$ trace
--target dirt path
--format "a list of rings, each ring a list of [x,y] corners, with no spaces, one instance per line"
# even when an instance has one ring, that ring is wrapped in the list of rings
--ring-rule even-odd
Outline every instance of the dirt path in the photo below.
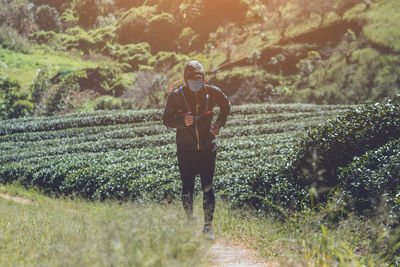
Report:
[[[32,205],[35,203],[31,200],[26,198],[15,196],[11,196],[7,194],[1,193],[0,192],[0,197],[9,200],[11,200],[18,203],[28,205]]]
[[[211,267],[274,267],[278,267],[281,265],[277,262],[263,260],[258,257],[255,251],[244,247],[241,243],[233,243],[225,241],[216,241],[212,247],[209,252],[211,259]]]

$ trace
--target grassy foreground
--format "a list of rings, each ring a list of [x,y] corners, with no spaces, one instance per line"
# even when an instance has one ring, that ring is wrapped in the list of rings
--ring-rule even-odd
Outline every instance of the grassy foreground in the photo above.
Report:
[[[34,190],[27,191],[16,185],[0,186],[0,192],[24,197],[34,200],[34,205],[24,205],[0,198],[0,266],[192,266],[207,266],[207,253],[211,244],[201,238],[202,217],[201,204],[201,196],[196,199],[195,209],[197,220],[189,226],[185,221],[182,209],[179,203],[167,204],[120,202],[113,201],[103,202],[50,198]],[[351,215],[331,228],[331,225],[323,223],[333,208],[334,202],[325,210],[316,214],[311,211],[304,211],[281,221],[243,209],[235,210],[218,198],[214,224],[217,239],[234,240],[259,251],[261,256],[285,266],[387,266],[373,249],[377,246],[375,235],[385,234],[383,227],[371,220],[366,221]]]
[[[103,203],[63,199],[52,199],[32,190],[27,192],[18,187],[12,186],[1,187],[1,191],[9,194],[27,197],[34,200],[35,205],[24,205],[0,198],[0,266],[188,266],[199,265],[200,259],[206,252],[206,242],[198,235],[194,235],[195,229],[185,224],[182,213],[176,205],[167,206],[155,204],[104,202]]]

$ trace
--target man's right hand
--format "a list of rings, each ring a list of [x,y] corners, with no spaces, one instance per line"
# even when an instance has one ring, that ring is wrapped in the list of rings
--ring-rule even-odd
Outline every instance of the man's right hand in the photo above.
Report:
[[[193,117],[191,112],[189,112],[185,114],[184,123],[185,121],[185,126],[189,126],[193,124],[194,120],[194,117]]]

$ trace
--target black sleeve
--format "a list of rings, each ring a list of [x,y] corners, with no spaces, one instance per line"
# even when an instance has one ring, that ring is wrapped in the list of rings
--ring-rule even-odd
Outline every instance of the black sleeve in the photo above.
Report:
[[[184,117],[178,115],[177,111],[176,102],[176,95],[172,91],[168,96],[166,105],[163,116],[163,124],[168,127],[173,128],[185,128]]]
[[[214,86],[215,91],[214,89],[215,94],[216,104],[220,107],[220,111],[218,116],[216,122],[221,127],[223,127],[225,124],[228,116],[230,112],[231,106],[230,102],[228,98],[219,88],[215,87]]]

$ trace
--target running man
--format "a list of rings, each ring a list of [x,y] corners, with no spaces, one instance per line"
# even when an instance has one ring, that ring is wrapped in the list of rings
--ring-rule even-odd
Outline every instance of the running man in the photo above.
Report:
[[[163,117],[163,122],[165,126],[178,129],[176,131],[177,154],[178,162],[182,184],[182,201],[184,209],[188,219],[193,219],[193,194],[196,174],[200,174],[202,191],[203,191],[203,206],[205,221],[203,233],[213,240],[215,240],[212,229],[212,223],[215,206],[215,197],[212,185],[215,167],[217,145],[215,141],[215,136],[219,134],[219,129],[225,125],[231,106],[227,97],[219,88],[204,83],[205,79],[205,71],[199,61],[190,61],[186,66],[184,72],[184,78],[186,85],[171,91],[168,97]],[[213,109],[216,105],[220,107],[220,111],[215,123],[212,123],[213,115]]]

